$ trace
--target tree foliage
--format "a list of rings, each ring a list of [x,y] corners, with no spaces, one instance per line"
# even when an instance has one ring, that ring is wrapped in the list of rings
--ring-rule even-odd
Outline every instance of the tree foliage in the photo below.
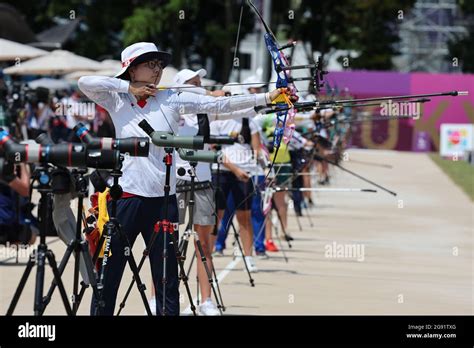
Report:
[[[350,68],[357,69],[366,69],[387,70],[392,69],[392,57],[397,54],[394,46],[399,40],[397,25],[400,20],[400,14],[406,14],[413,5],[416,0],[401,0],[397,1],[383,0],[340,0],[336,1],[326,0],[313,1],[309,0],[299,1],[278,1],[278,7],[275,12],[281,14],[279,20],[285,22],[289,28],[289,37],[311,43],[312,50],[327,54],[331,49],[352,50],[359,52],[359,56],[350,60]],[[288,9],[294,9],[295,14],[293,19],[288,18]]]
[[[459,37],[449,43],[449,47],[450,53],[453,58],[458,58],[461,64],[463,72],[474,73],[474,1],[470,0],[458,0],[458,3],[465,16],[468,20],[468,34],[465,36]]]
[[[108,57],[118,59],[121,51],[128,44],[139,41],[150,41],[158,43],[160,48],[173,52],[173,65],[180,69],[184,63],[192,67],[204,66],[211,61],[213,74],[211,78],[226,82],[231,69],[241,7],[243,11],[240,39],[253,30],[256,17],[243,0],[40,0],[32,1],[6,0],[24,14],[29,25],[37,33],[52,26],[54,17],[70,18],[72,12],[76,18],[81,18],[83,24],[75,37],[65,48],[82,55],[97,59]],[[349,69],[393,70],[392,59],[397,53],[395,47],[399,39],[397,27],[400,17],[408,13],[416,0],[273,0],[270,26],[280,40],[295,39],[310,43],[312,50],[326,54],[334,49],[351,50],[359,53],[358,57],[350,59]],[[450,44],[451,54],[462,61],[464,71],[474,71],[474,21],[470,21],[469,36],[459,38]],[[461,9],[468,16],[474,16],[474,1],[459,0]],[[260,0],[253,0],[257,6]]]

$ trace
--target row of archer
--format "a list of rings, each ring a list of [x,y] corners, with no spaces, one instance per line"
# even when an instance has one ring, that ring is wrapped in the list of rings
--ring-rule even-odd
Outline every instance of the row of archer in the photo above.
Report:
[[[248,227],[246,232],[245,226],[250,226],[248,217],[250,209],[248,207],[249,198],[253,196],[253,192],[256,192],[255,188],[261,186],[262,182],[258,182],[253,185],[248,186],[250,175],[246,171],[245,166],[249,164],[249,158],[240,161],[244,163],[235,163],[231,160],[224,161],[224,167],[227,167],[227,173],[224,174],[225,181],[221,186],[218,182],[214,187],[219,189],[224,188],[224,200],[217,197],[216,201],[218,202],[217,206],[221,208],[215,215],[220,219],[223,213],[223,209],[227,204],[226,199],[232,191],[234,200],[237,200],[236,214],[240,227],[240,233],[242,236],[243,246],[243,250],[242,254],[246,255],[245,264],[250,277],[250,271],[255,272],[257,269],[252,258],[252,233]],[[248,110],[248,116],[252,115],[252,120],[259,116],[262,130],[269,130],[270,139],[273,133],[274,139],[269,143],[277,146],[274,152],[273,158],[270,157],[272,163],[267,173],[263,176],[263,184],[267,184],[271,191],[263,190],[271,193],[271,197],[274,203],[273,206],[277,207],[277,215],[279,215],[284,230],[286,225],[283,221],[285,218],[285,214],[281,214],[284,210],[286,205],[284,201],[284,191],[293,190],[293,188],[287,187],[277,182],[280,186],[273,187],[269,185],[267,180],[270,176],[274,165],[277,164],[277,169],[274,178],[269,181],[273,183],[281,177],[288,181],[287,176],[285,179],[285,165],[287,160],[284,158],[287,152],[286,150],[282,150],[278,155],[278,150],[282,142],[275,144],[275,138],[278,138],[277,133],[278,122],[274,122],[276,120],[270,114],[282,112],[284,108],[279,102],[273,105],[269,105],[265,108]],[[289,142],[295,144],[299,142],[305,147],[310,149],[316,147],[327,151],[330,147],[324,143],[324,136],[321,135],[324,129],[329,128],[338,129],[338,124],[343,123],[344,120],[339,117],[339,113],[330,110],[342,107],[348,107],[352,105],[364,105],[355,103],[376,101],[381,98],[372,98],[360,100],[350,100],[336,101],[332,100],[320,101],[310,101],[292,104],[291,107],[299,111],[315,111],[315,114],[312,113],[305,119],[315,121],[316,119],[315,130],[310,132],[313,136],[314,142],[306,140],[302,137],[298,142],[298,136],[294,136]],[[252,123],[249,121],[245,122],[245,113],[242,113],[238,116],[243,119],[239,123],[234,119],[222,120],[218,120],[211,122],[213,133],[215,137],[230,135],[238,138],[239,136],[244,140],[233,145],[225,144],[224,153],[227,159],[232,159],[232,146],[237,146],[233,148],[237,153],[244,152],[243,150],[252,146],[254,142],[258,144],[255,140],[255,135],[258,134],[258,130],[252,129]],[[69,144],[63,144],[63,148],[57,147],[48,147],[47,155],[42,156],[43,153],[40,147],[23,147],[20,149],[7,149],[9,154],[20,154],[20,162],[28,157],[30,161],[34,161],[34,157],[40,155],[44,161],[66,161],[76,160],[80,161],[82,165],[91,165],[92,162],[87,161],[92,160],[96,161],[101,156],[92,155],[88,152],[80,151],[72,151],[73,147]],[[309,157],[315,159],[323,163],[331,163],[329,159],[324,157],[324,154],[319,153],[314,153]],[[182,118],[185,121],[179,126],[184,127],[188,126],[193,129],[199,123],[194,120],[187,120],[184,114]],[[163,133],[158,136],[153,138],[156,141],[154,145],[164,146],[172,144],[162,141]],[[263,86],[256,86],[257,82],[252,85],[248,87],[250,93],[259,93],[258,89]],[[7,135],[2,135],[2,145],[7,146],[13,146],[9,140]],[[219,225],[219,221],[210,225],[208,221],[204,224],[189,224],[187,225],[215,226]],[[197,75],[180,82],[193,85],[191,80],[197,77]],[[257,146],[257,158],[261,158],[265,162],[265,156],[259,156],[259,149],[262,147]],[[402,98],[417,98],[420,96],[403,96],[399,97],[394,97],[395,99]],[[273,123],[273,132],[271,125],[264,125],[268,120],[268,116]],[[300,192],[305,191],[304,188],[295,188],[294,192]],[[457,95],[456,91],[440,95]],[[194,162],[186,158],[185,156],[180,156],[187,162]],[[210,201],[209,196],[204,195],[203,200]],[[172,143],[173,147],[180,147],[177,145],[183,143]],[[208,272],[202,272],[202,278],[205,278]],[[207,248],[205,248],[209,255],[209,247],[210,243],[207,243]],[[184,128],[178,134],[185,134]],[[204,288],[207,282],[201,282]],[[188,169],[184,171],[191,176]],[[214,209],[203,209],[206,211],[211,211]],[[228,230],[229,222],[227,224],[225,230]],[[341,135],[336,133],[336,139]],[[258,111],[262,114],[255,116]],[[82,132],[80,136],[86,138]],[[240,164],[244,165],[244,168],[238,166]],[[282,201],[276,197],[283,197]],[[112,144],[112,141],[107,141],[108,144]],[[289,236],[284,237],[289,241]],[[126,144],[123,140],[120,144]],[[133,149],[136,149],[136,141]],[[272,241],[268,237],[267,242]],[[204,186],[203,191],[208,188]],[[204,182],[207,180],[197,180],[200,181]],[[200,86],[196,85],[194,87],[198,88]],[[345,120],[347,124],[350,120]],[[206,290],[200,289],[204,293]],[[252,88],[256,91],[250,91]],[[109,161],[115,161],[110,158]],[[210,280],[208,284],[212,285]],[[66,163],[61,162],[64,166]],[[182,167],[186,166],[185,162]],[[326,178],[323,182],[327,182]],[[381,186],[374,184],[380,188]],[[261,230],[257,234],[261,234]],[[206,300],[204,304],[209,302]],[[115,142],[116,146],[119,143]],[[218,249],[216,243],[216,250]],[[330,112],[326,112],[328,109]],[[308,186],[306,189],[310,189]],[[391,191],[387,191],[393,194]],[[277,203],[279,200],[281,203]],[[262,210],[266,210],[264,207]],[[206,299],[204,296],[202,298]]]

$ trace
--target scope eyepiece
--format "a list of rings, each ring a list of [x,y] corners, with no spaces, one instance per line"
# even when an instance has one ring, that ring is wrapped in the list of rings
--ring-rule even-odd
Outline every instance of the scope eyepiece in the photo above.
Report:
[[[201,149],[205,148],[204,147],[204,136],[184,136],[174,135],[164,131],[155,131],[151,126],[146,120],[142,120],[138,125],[151,137],[153,144],[160,147],[169,148]]]
[[[87,149],[92,150],[117,150],[121,153],[137,157],[147,157],[149,153],[149,139],[145,137],[133,137],[117,139],[104,137],[96,137],[92,136],[87,128],[81,123],[79,123],[73,128],[76,135],[81,141],[87,145]]]

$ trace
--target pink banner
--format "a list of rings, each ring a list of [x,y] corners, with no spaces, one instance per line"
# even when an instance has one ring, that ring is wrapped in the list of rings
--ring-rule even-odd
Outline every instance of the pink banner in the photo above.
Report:
[[[393,96],[405,94],[419,94],[445,92],[456,90],[469,92],[470,96],[450,97],[436,97],[422,106],[422,117],[417,120],[382,121],[367,122],[353,126],[353,134],[352,145],[357,147],[421,151],[439,151],[439,132],[441,123],[474,123],[474,74],[449,74],[405,73],[361,71],[348,71],[346,72],[332,72],[327,76],[332,87],[336,86],[340,90],[349,89],[349,93],[355,97],[380,96]]]

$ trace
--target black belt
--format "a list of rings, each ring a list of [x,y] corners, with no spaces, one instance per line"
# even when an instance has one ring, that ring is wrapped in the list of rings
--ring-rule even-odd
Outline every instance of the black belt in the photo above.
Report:
[[[195,191],[209,189],[207,188],[211,188],[211,182],[209,181],[206,181],[202,182],[195,182],[194,185],[194,189]],[[188,192],[191,191],[191,182],[189,182],[189,183],[177,185],[176,188],[176,193]]]

